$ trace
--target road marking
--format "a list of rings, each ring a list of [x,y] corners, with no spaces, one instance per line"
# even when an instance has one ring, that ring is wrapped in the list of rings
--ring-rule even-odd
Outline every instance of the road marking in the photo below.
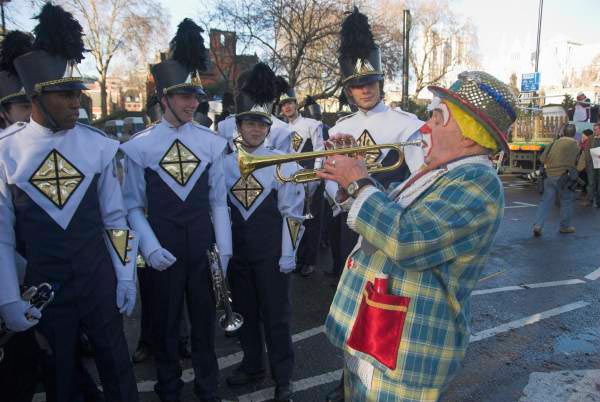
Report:
[[[551,372],[534,372],[530,374],[528,384],[523,390],[524,396],[520,398],[519,402],[552,402],[575,401],[600,401],[600,396],[598,392],[600,388],[600,370],[575,370]]]
[[[241,362],[244,354],[241,351],[219,358],[218,361],[219,370],[223,370]],[[293,335],[292,338],[292,342],[295,343],[323,333],[324,333],[325,329],[323,325],[318,327],[312,328]],[[151,380],[138,383],[138,392],[153,392],[156,381]],[[181,378],[184,383],[194,382],[193,381],[195,377],[193,368],[188,368],[190,369],[183,370]]]
[[[580,301],[549,310],[513,321],[476,333],[470,337],[470,344],[478,341],[492,337],[501,333],[536,323],[540,321],[560,314],[578,309],[589,305],[590,303]],[[329,383],[339,381],[341,374],[343,370],[335,370],[317,376],[306,378],[294,383],[294,390],[301,391]],[[274,386],[251,393],[242,395],[238,397],[240,402],[246,401],[250,402],[261,402],[273,398]],[[539,401],[542,402],[550,402],[548,401]]]
[[[570,280],[566,280],[547,282],[519,285],[528,288],[540,288],[558,286],[567,285],[580,284],[585,283],[585,281],[578,279],[568,279]]]
[[[508,291],[518,290],[522,290],[526,289],[519,286],[504,286],[506,287],[501,287],[495,288],[476,290],[472,292],[472,296],[487,294],[503,292]]]
[[[238,352],[218,358],[218,365],[220,370],[223,370],[241,362],[243,357],[243,352]],[[292,338],[292,342],[296,343],[325,332],[325,326],[320,326],[309,329],[293,335]],[[138,392],[142,393],[154,391],[155,380],[145,380],[137,383]],[[181,378],[184,383],[194,382],[193,381],[195,377],[193,368],[188,368],[190,369],[183,370]],[[37,393],[34,398],[34,402],[41,402],[45,401],[45,393]]]
[[[505,270],[501,271],[498,271],[489,275],[478,280],[478,282],[482,282],[486,280],[488,280],[494,277],[504,273],[507,271]]]
[[[537,205],[523,202],[521,202],[515,201],[512,203],[517,205],[505,206],[505,209],[518,208],[526,208],[537,207]]]
[[[339,370],[332,371],[319,375],[302,379],[303,380],[293,381],[293,388],[295,392],[299,392],[329,383],[340,381],[343,370],[339,368]],[[238,397],[238,402],[261,402],[271,400],[274,394],[274,387],[270,387],[255,392],[242,395]]]
[[[571,311],[588,306],[591,303],[580,301],[578,302],[572,303],[536,314],[516,320],[479,332],[471,336],[470,342],[475,342],[489,338],[508,331],[536,323],[542,320]]]
[[[515,285],[495,288],[475,290],[472,293],[473,296],[479,295],[495,293],[510,291],[520,290],[524,290],[532,288],[541,288],[559,286],[571,285],[578,284],[582,284],[587,283],[580,279],[570,279],[568,280],[555,281],[547,282]]]
[[[596,269],[596,270],[585,276],[585,279],[592,281],[596,280],[596,279],[600,278],[600,267]]]

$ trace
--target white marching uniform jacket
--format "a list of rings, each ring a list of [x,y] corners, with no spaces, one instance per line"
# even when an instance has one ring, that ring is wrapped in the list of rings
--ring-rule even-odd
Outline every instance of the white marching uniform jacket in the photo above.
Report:
[[[288,128],[291,132],[292,152],[302,152],[319,151],[324,149],[324,144],[322,128],[322,123],[316,120],[299,115],[295,120],[288,123]]]
[[[273,123],[267,136],[264,143],[265,147],[278,150],[285,153],[289,153],[291,150],[291,132],[287,129],[287,124],[278,119],[274,116],[272,116]],[[223,120],[218,123],[217,132],[223,138],[227,140],[230,150],[233,151],[237,149],[236,140],[241,136],[237,130],[235,115],[232,115]]]
[[[359,146],[396,143],[417,140],[421,138],[419,130],[424,123],[413,114],[405,112],[397,108],[390,108],[381,101],[372,109],[366,112],[359,111],[338,120],[334,126],[329,129],[329,135],[344,134],[350,134],[355,138]],[[412,173],[424,166],[424,156],[422,148],[418,146],[406,146],[404,150],[405,162]],[[387,160],[389,149],[367,153],[367,161],[373,162],[377,161],[386,165],[396,160],[393,154]],[[337,183],[329,181],[326,184],[326,191],[329,199],[334,201],[338,187]],[[386,187],[391,183],[396,181],[392,171],[391,175],[374,176]]]
[[[92,127],[77,123],[73,129],[54,132],[32,120],[28,123],[17,123],[2,132],[0,140],[0,305],[21,299],[15,269],[16,247],[27,260],[29,274],[35,274],[39,277],[46,276],[60,282],[77,273],[71,269],[83,269],[81,261],[90,259],[90,247],[105,243],[118,280],[136,280],[135,264],[138,239],[134,232],[129,229],[114,157],[119,147],[119,142],[106,137],[104,133]]]
[[[227,201],[227,193],[223,171],[223,158],[227,143],[213,131],[193,121],[175,127],[163,118],[160,122],[135,135],[132,139],[120,146],[125,155],[124,178],[123,184],[125,204],[131,221],[134,211],[141,217],[147,210],[149,222],[156,217],[156,224],[149,225],[146,218],[136,219],[132,226],[140,225],[140,247],[143,257],[147,260],[148,256],[161,247],[169,248],[159,242],[158,238],[162,235],[168,237],[169,233],[155,233],[160,226],[164,232],[169,232],[169,226],[160,224],[160,219],[166,219],[170,224],[181,226],[193,221],[195,225],[205,226],[195,229],[208,233],[207,227],[213,226],[216,242],[222,256],[231,256],[231,229]],[[152,187],[147,180],[152,180]]]
[[[243,242],[247,243],[256,241],[256,246],[247,248],[248,251],[253,250],[259,255],[260,251],[255,248],[261,246],[260,236],[273,231],[281,234],[281,250],[280,267],[295,263],[295,255],[304,230],[302,225],[303,219],[304,190],[302,186],[292,183],[281,183],[276,180],[275,173],[275,166],[268,167],[256,170],[245,180],[241,177],[237,161],[237,151],[225,156],[225,176],[229,200],[232,211],[232,222],[235,227],[238,220],[242,220],[239,226],[254,225],[249,233],[254,239],[235,241],[236,237],[242,239],[243,234],[234,232],[234,247]],[[266,148],[264,144],[253,152],[254,155],[281,155],[281,152]],[[299,168],[296,163],[287,163],[282,165],[282,173],[289,176]],[[282,226],[278,229],[262,226],[268,225],[271,218],[277,221]],[[273,240],[265,241],[273,245]],[[277,254],[280,250],[272,250]]]

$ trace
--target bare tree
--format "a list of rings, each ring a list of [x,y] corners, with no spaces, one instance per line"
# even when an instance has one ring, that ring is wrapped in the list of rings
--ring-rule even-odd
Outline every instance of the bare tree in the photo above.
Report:
[[[478,65],[477,45],[475,28],[470,21],[462,21],[451,11],[447,0],[431,0],[427,2],[417,2],[408,4],[412,11],[412,23],[410,44],[411,48],[409,57],[416,88],[415,97],[427,86],[440,83],[446,76],[458,66],[473,68]]]
[[[317,92],[313,94],[317,99],[331,96],[339,86],[339,81],[336,50],[343,9],[337,1],[330,0],[233,0],[229,2],[216,1],[214,11],[210,16],[210,21],[237,33],[242,46],[246,48],[254,48],[259,51],[275,70],[286,76],[291,86]]]
[[[95,61],[101,92],[101,105],[102,117],[107,116],[107,92],[106,83],[111,63],[119,52],[129,52],[137,62],[145,62],[156,45],[166,46],[165,36],[168,22],[168,15],[157,0],[62,0],[63,5],[75,14],[84,27],[85,34],[84,41],[86,46],[90,51]]]

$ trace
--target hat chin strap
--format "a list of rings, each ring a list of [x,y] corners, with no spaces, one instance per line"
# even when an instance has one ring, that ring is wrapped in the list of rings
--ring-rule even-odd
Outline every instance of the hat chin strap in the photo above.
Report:
[[[7,126],[9,126],[16,123],[9,118],[9,113],[7,109],[4,104],[0,104],[0,112],[4,113],[3,114],[2,118],[7,124]]]
[[[55,120],[47,109],[43,101],[42,96],[44,96],[40,93],[37,97],[37,102],[40,107],[40,109],[46,121],[46,123],[53,132],[57,132],[61,130]]]
[[[179,127],[185,124],[185,123],[177,114],[171,105],[168,95],[165,94],[164,96],[165,96],[167,107],[171,112],[179,124],[178,127]]]

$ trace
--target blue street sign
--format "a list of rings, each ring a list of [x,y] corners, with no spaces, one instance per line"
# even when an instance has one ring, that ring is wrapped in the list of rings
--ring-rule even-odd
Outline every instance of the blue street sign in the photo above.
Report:
[[[534,73],[522,74],[521,88],[521,92],[531,92],[538,91],[540,84],[540,75],[539,71]]]

